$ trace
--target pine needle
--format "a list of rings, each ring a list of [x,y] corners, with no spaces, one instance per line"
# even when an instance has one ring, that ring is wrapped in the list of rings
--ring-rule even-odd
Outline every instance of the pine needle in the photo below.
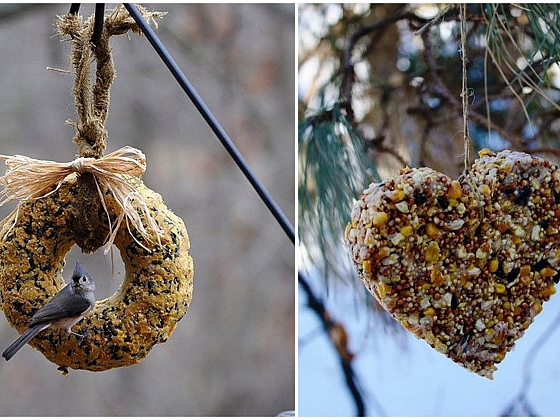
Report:
[[[299,240],[306,248],[311,262],[323,272],[327,279],[332,273],[343,279],[345,277],[340,255],[345,251],[342,245],[343,232],[348,221],[353,201],[370,182],[380,180],[372,161],[368,159],[364,151],[363,140],[338,104],[329,111],[325,111],[320,114],[307,117],[299,124],[298,131],[299,172],[298,187],[299,213]]]

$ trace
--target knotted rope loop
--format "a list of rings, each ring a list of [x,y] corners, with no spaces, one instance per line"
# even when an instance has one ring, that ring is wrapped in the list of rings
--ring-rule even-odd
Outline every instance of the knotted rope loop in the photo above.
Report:
[[[99,42],[94,47],[90,42],[94,26],[94,16],[89,17],[84,24],[81,16],[74,14],[67,14],[58,18],[57,27],[60,35],[70,36],[73,44],[72,53],[72,64],[76,71],[76,77],[73,92],[78,117],[76,122],[70,122],[76,129],[76,134],[72,140],[78,145],[78,156],[100,158],[105,150],[108,133],[104,126],[107,118],[110,99],[110,88],[115,76],[113,61],[109,41],[110,36],[126,34],[129,30],[141,34],[140,29],[121,4],[111,12],[104,20],[104,25]],[[155,23],[155,19],[163,17],[166,13],[160,12],[150,12],[144,8],[140,8],[141,12],[146,19]],[[94,58],[96,62],[96,70],[95,85],[91,81],[91,63]]]

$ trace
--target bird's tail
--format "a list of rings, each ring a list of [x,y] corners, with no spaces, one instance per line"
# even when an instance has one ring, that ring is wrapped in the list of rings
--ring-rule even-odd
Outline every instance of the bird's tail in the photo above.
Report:
[[[51,324],[39,324],[31,327],[27,330],[14,341],[2,354],[6,361],[10,360],[25,344],[33,338],[40,332],[49,326]]]

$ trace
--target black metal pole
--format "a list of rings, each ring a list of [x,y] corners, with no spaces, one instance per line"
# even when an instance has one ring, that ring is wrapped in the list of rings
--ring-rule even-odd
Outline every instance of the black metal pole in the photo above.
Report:
[[[95,3],[95,11],[94,26],[93,33],[91,38],[91,42],[95,48],[98,44],[101,38],[103,27],[104,22],[104,18],[105,4],[103,3]]]
[[[193,103],[199,112],[239,167],[293,243],[295,244],[295,236],[294,229],[288,219],[246,162],[232,141],[208,108],[158,37],[139,12],[137,8],[132,4],[124,3],[125,7],[138,25],[144,34]]]
[[[81,3],[72,3],[70,7],[69,14],[77,14],[79,12],[80,4]]]

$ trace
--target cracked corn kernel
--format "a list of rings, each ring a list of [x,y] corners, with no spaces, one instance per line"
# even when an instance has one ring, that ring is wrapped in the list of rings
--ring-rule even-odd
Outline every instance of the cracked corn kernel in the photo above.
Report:
[[[404,236],[400,233],[396,233],[390,237],[391,242],[396,246],[397,245],[404,239]]]
[[[543,295],[546,296],[550,296],[556,293],[555,285],[554,284],[550,284],[547,288],[543,290]]]
[[[478,189],[480,193],[486,196],[490,196],[491,194],[491,190],[489,186],[485,184],[481,185]]]
[[[397,189],[393,191],[391,192],[393,193],[388,194],[389,197],[392,202],[398,202],[403,200],[405,196],[405,192],[401,189]]]
[[[444,278],[440,271],[438,267],[434,267],[430,275],[430,279],[433,285],[437,287],[443,284],[444,280]]]
[[[425,253],[424,257],[426,262],[429,263],[434,263],[439,259],[439,255],[440,249],[438,244],[434,241],[432,241],[428,246]]]
[[[431,238],[436,238],[439,234],[439,230],[435,225],[434,223],[428,223],[428,224],[426,227],[426,234]]]
[[[481,269],[477,267],[470,267],[467,271],[467,273],[468,275],[473,277],[477,276],[481,273]]]
[[[531,240],[535,241],[539,239],[540,230],[541,230],[539,225],[534,225],[532,229],[531,236]]]
[[[448,225],[447,223],[447,228],[451,230],[459,230],[464,224],[464,220],[460,219],[458,219],[451,221]]]
[[[505,274],[509,274],[513,269],[514,267],[514,263],[512,262],[507,262],[503,264],[503,271]]]
[[[486,326],[483,320],[481,319],[477,319],[475,323],[475,328],[479,331],[484,331],[486,328]]]
[[[380,262],[384,265],[395,265],[399,262],[398,257],[396,254],[391,254],[384,259]]]
[[[556,275],[557,273],[557,271],[548,267],[544,267],[540,272],[541,276],[544,277],[552,277]]]
[[[558,229],[557,229],[552,226],[548,226],[545,231],[548,236],[553,235],[558,233]]]
[[[523,265],[520,269],[519,276],[525,276],[530,275],[531,271],[531,267],[528,265]]]
[[[540,302],[535,302],[531,305],[530,310],[530,314],[533,318],[534,317],[539,314],[542,310],[542,306]]]
[[[414,232],[414,228],[412,226],[408,225],[402,228],[400,232],[404,237],[408,237],[409,236]]]
[[[379,257],[383,258],[389,256],[391,253],[391,248],[387,247],[382,247],[379,251],[378,253]]]
[[[457,199],[461,197],[462,195],[461,185],[458,181],[454,180],[452,182],[448,192],[448,197],[451,199]]]
[[[431,330],[426,330],[424,333],[424,337],[428,343],[432,344],[434,343],[436,339],[435,336]]]
[[[434,308],[432,307],[428,307],[428,308],[423,311],[425,312],[423,312],[425,316],[431,317],[435,316],[436,312]]]
[[[390,286],[382,282],[378,284],[378,292],[380,297],[383,298],[388,294],[390,294],[392,289],[391,286]]]
[[[373,215],[371,222],[373,226],[378,228],[381,227],[385,226],[389,219],[389,215],[385,212],[375,212]]]
[[[515,224],[512,228],[513,232],[516,237],[513,238],[513,240],[515,244],[519,244],[520,243],[519,240],[523,239],[525,236],[525,232],[520,226],[516,225]],[[515,242],[518,241],[517,243]]]
[[[493,154],[491,150],[487,148],[482,148],[478,153],[479,157],[481,157],[481,158],[485,156]]]
[[[499,263],[498,260],[494,259],[492,260],[490,260],[488,268],[489,272],[492,273],[496,272],[498,268]]]
[[[434,346],[434,349],[440,353],[446,354],[448,350],[448,346],[446,344],[441,342],[442,341],[437,340]]]

